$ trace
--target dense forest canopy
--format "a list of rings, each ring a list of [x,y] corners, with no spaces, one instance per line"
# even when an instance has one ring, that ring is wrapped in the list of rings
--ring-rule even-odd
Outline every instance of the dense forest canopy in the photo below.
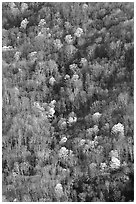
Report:
[[[15,201],[20,202],[119,202],[134,201],[134,195],[134,99],[134,3],[130,2],[60,2],[11,2],[2,2],[2,9],[2,175],[3,201],[11,202]]]

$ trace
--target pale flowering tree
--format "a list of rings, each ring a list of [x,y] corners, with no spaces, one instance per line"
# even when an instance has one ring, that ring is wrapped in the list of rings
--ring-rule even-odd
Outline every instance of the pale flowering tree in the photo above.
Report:
[[[124,137],[124,125],[123,125],[120,123],[116,124],[112,127],[112,133],[116,135],[119,134],[119,136]]]
[[[97,144],[98,146],[98,141],[96,136],[93,141],[92,138],[90,141],[90,137],[87,141],[87,146],[92,149],[96,148]]]
[[[94,139],[95,146],[97,146],[99,142],[98,141],[98,136],[96,135]]]
[[[112,150],[109,155],[110,155],[111,159],[110,164],[111,169],[118,169],[120,167],[121,163],[119,159],[119,154],[117,150]]]
[[[64,145],[67,141],[67,136],[66,138],[65,136],[61,138],[60,143],[62,145]]]
[[[79,27],[80,28],[77,28],[74,34],[77,38],[80,38],[83,34],[83,29]]]
[[[86,58],[81,58],[80,64],[84,67],[88,65],[88,62]]]
[[[61,183],[58,183],[55,187],[55,192],[57,197],[60,198],[64,195],[64,193],[63,188]]]
[[[107,167],[108,167],[106,163],[104,162],[100,164],[100,167],[103,172]]]
[[[26,29],[27,25],[29,22],[26,17],[21,23],[20,27]]]
[[[72,111],[69,115],[68,120],[67,122],[69,126],[70,126],[77,122],[77,118],[75,113],[73,112]]]
[[[76,72],[78,68],[77,64],[74,63],[74,64],[69,65],[70,70],[74,73],[76,73]]]
[[[119,159],[115,157],[112,157],[110,164],[111,169],[116,169],[120,168],[121,163]]]
[[[49,83],[52,87],[56,81],[54,77],[53,76],[49,79]]]
[[[47,24],[46,23],[45,19],[40,19],[40,21],[38,25],[38,26],[42,28],[43,27]]]
[[[49,107],[48,113],[48,117],[51,118],[53,118],[55,113],[55,111],[53,107]]]
[[[69,117],[68,122],[69,125],[71,125],[77,121],[77,118],[75,117]]]
[[[69,80],[70,78],[70,77],[67,73],[64,78],[65,80]]]
[[[101,117],[103,115],[98,112],[97,112],[93,114],[92,117],[93,121],[95,122],[99,122],[99,121]]]
[[[51,101],[48,105],[47,103],[43,103],[41,109],[40,107],[41,111],[43,109],[46,116],[50,119],[52,119],[53,118],[55,113],[55,108],[54,110],[56,102],[54,99],[53,101]],[[39,109],[39,104],[38,107]]]
[[[56,100],[52,100],[49,105],[51,105],[49,106],[54,108],[56,103]]]
[[[65,118],[61,118],[58,123],[59,128],[62,130],[66,129],[67,125],[66,119]]]
[[[42,111],[46,110],[43,108],[43,106],[42,108],[38,102],[34,102],[34,106],[37,110]]]
[[[67,159],[68,157],[68,151],[69,153],[68,149],[65,148],[67,147],[61,147],[61,148],[59,152],[59,158],[62,159]]]
[[[79,75],[78,74],[74,74],[72,77],[71,81],[75,82],[76,81],[79,79]]]
[[[119,155],[119,154],[117,150],[111,150],[110,155],[112,157],[117,157],[118,159]]]
[[[85,2],[82,6],[83,11],[86,12],[88,8],[88,6]]]
[[[43,38],[44,40],[44,34],[40,31],[36,37],[36,39],[37,39]],[[40,38],[38,38],[38,37],[39,37]]]
[[[73,39],[71,35],[66,35],[65,38],[66,43],[69,44],[73,44],[74,40],[73,42]]]
[[[86,141],[85,139],[81,139],[79,142],[79,145],[80,147],[85,145]]]
[[[88,145],[87,143],[88,148],[94,149],[95,147],[95,142],[92,140],[88,141]]]

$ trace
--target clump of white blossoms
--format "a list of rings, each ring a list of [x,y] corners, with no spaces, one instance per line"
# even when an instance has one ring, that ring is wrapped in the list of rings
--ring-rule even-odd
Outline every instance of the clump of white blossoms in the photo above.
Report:
[[[67,73],[64,78],[66,80],[70,79],[70,77]]]
[[[38,25],[39,27],[43,27],[47,24],[46,23],[45,19],[41,19]]]
[[[52,107],[55,107],[56,101],[57,100],[52,100],[49,105]]]
[[[110,128],[110,127],[109,123],[105,123],[104,128],[107,132]]]
[[[81,58],[81,62],[80,60],[81,65],[86,66],[87,66],[88,62],[86,58]]]
[[[61,147],[60,151],[59,152],[59,158],[63,158],[64,159],[68,158],[68,151],[69,153],[68,149],[65,148],[67,147]]]
[[[119,159],[115,157],[112,157],[110,164],[110,167],[113,169],[118,169],[120,167],[121,163]]]
[[[52,101],[51,101],[48,107],[48,117],[51,118],[54,116],[55,112],[54,108],[55,108],[56,101],[54,100]]]
[[[116,124],[112,127],[112,133],[117,134],[119,133],[120,136],[124,137],[124,126],[120,123]]]
[[[62,145],[62,144],[66,143],[67,139],[68,138],[64,136],[64,137],[61,138],[60,144]]]
[[[83,29],[81,28],[77,28],[74,34],[75,36],[79,38],[80,37],[83,35]]]
[[[59,183],[55,186],[55,192],[57,196],[57,197],[61,198],[64,194],[62,185],[63,184]]]
[[[65,118],[61,118],[58,123],[59,128],[62,130],[66,129],[67,125],[66,119]]]
[[[62,44],[60,39],[56,39],[55,41],[54,39],[54,45],[56,49],[60,50],[63,46],[63,44]]]
[[[21,23],[21,26],[19,27],[26,29],[27,25],[29,22],[26,17]]]
[[[45,109],[43,107],[42,108],[38,102],[34,102],[34,107],[35,107],[40,111],[44,111]]]
[[[71,70],[75,73],[78,67],[77,64],[74,63],[74,64],[69,65],[70,70]]]
[[[95,140],[89,140],[91,139],[87,140],[87,141],[89,148],[93,148],[92,149],[96,147],[98,144],[98,137],[97,136],[93,139]]]
[[[94,141],[94,145],[97,146],[98,144],[98,136],[95,136]]]
[[[110,153],[111,158],[110,167],[113,169],[118,169],[120,167],[121,163],[119,159],[118,151],[116,150],[112,150]]]
[[[66,35],[65,38],[66,43],[69,44],[73,44],[73,39],[71,35]]]
[[[101,114],[98,112],[97,112],[93,114],[92,117],[92,118],[94,122],[98,122],[102,114]]]
[[[73,81],[77,81],[79,79],[79,75],[77,74],[75,74],[73,75],[71,80]]]
[[[88,8],[88,6],[85,2],[82,7],[83,11],[86,11]]]
[[[118,158],[119,156],[118,151],[116,150],[111,150],[110,152],[110,156],[113,157],[114,157]]]
[[[95,141],[90,140],[88,143],[88,147],[93,149],[94,147],[95,149]]]
[[[85,139],[81,139],[79,143],[79,146],[83,146],[86,142],[86,140]]]
[[[75,113],[73,112],[72,111],[69,115],[68,119],[68,123],[71,127],[72,124],[77,122],[77,118]]]
[[[61,128],[64,129],[68,126],[67,125],[66,121],[63,121],[61,125]]]
[[[54,77],[53,76],[49,79],[49,83],[52,87],[56,81]]]
[[[77,64],[72,64],[68,66],[70,67],[68,68],[72,69],[76,69],[77,68]]]
[[[100,166],[101,170],[105,170],[107,168],[107,164],[104,162],[105,163],[101,163]]]
[[[75,123],[77,121],[77,117],[69,117],[68,122],[71,126],[72,123]]]
[[[52,118],[54,116],[55,112],[54,108],[50,107],[48,113],[48,117]]]

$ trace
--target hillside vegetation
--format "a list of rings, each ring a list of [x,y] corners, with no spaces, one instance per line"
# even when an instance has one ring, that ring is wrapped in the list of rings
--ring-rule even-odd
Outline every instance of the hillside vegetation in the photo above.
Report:
[[[24,3],[20,2],[12,3],[2,3],[2,175],[3,201],[32,202],[123,202],[134,201],[134,97],[133,93],[134,89],[134,4],[125,2],[108,3],[71,3],[32,2]]]

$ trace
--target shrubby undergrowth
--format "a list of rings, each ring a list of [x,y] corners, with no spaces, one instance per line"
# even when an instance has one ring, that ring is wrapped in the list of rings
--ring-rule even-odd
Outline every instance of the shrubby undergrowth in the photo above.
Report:
[[[49,2],[31,3],[15,3],[2,3],[2,10],[2,88],[3,94],[2,103],[2,151],[3,201],[34,202],[45,201],[82,202],[107,201],[111,202],[134,201],[134,155],[133,149],[134,143],[134,99],[133,95],[134,77],[134,3],[71,3],[53,3]]]

